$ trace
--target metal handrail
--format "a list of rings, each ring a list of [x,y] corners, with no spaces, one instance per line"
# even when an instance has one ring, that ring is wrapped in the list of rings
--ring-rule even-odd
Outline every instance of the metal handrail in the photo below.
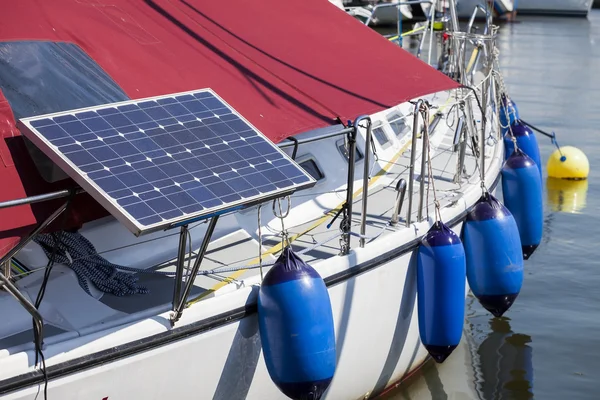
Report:
[[[366,116],[357,122],[356,126],[358,130],[358,122],[367,121],[365,140],[364,161],[362,200],[361,221],[360,232],[361,236],[359,242],[361,249],[365,244],[366,222],[368,199],[369,176],[370,166],[370,156],[372,140],[372,122],[370,116]]]
[[[420,189],[419,206],[417,220],[420,223],[423,219],[423,204],[425,196],[424,189],[425,191],[425,185],[424,181],[427,174],[426,166],[428,161],[426,155],[428,151],[429,137],[429,107],[425,107],[425,114],[423,118],[424,122],[424,127],[422,135],[422,142],[421,165],[420,185],[419,188]],[[430,184],[428,181],[428,185]]]
[[[48,193],[40,195],[36,195],[23,198],[4,201],[0,203],[0,209],[32,204],[40,202],[48,201],[67,197],[73,193],[76,194],[84,193],[84,190],[80,188],[72,189],[73,190],[67,189]]]

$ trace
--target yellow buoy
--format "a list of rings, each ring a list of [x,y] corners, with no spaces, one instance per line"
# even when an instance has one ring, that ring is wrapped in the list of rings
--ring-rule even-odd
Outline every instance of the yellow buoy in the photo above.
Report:
[[[562,179],[574,179],[576,180],[587,179],[589,172],[589,162],[585,154],[580,150],[572,146],[565,146],[554,151],[548,160],[547,165],[548,176],[550,177]]]

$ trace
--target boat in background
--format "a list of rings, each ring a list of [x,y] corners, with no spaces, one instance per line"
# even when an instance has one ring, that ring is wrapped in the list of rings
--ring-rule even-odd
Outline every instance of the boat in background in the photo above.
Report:
[[[575,16],[586,17],[592,8],[593,0],[518,0],[517,13],[523,15],[545,15],[568,16]]]
[[[330,0],[340,8],[340,3],[344,10],[350,15],[360,20],[367,25],[376,26],[381,26],[394,25],[398,23],[399,17],[403,21],[407,21],[413,19],[412,7],[404,2],[399,2],[392,0],[376,1],[366,1],[362,0],[356,1]]]
[[[485,1],[479,0],[456,0],[456,14],[459,19],[467,19],[471,18],[477,8],[485,12],[486,8]],[[501,16],[513,11],[513,0],[498,0],[493,2],[493,8],[497,16]],[[443,12],[448,13],[449,5],[447,0],[437,1],[437,6],[438,12]],[[429,11],[431,7],[431,3],[422,3],[421,5],[424,15],[429,15]],[[481,19],[482,15],[476,15]]]
[[[420,329],[438,314],[454,328],[464,326],[464,300],[469,290],[468,263],[449,256],[456,268],[451,287],[430,273],[444,271],[448,247],[460,254],[462,228],[471,226],[463,254],[482,255],[490,244],[497,253],[520,240],[517,234],[509,238],[487,217],[471,211],[492,199],[501,179],[505,150],[500,123],[504,90],[496,60],[496,28],[487,23],[484,35],[461,31],[454,16],[444,31],[426,30],[428,41],[440,40],[439,71],[323,0],[306,0],[293,4],[279,0],[262,0],[265,13],[257,13],[254,1],[219,2],[154,0],[99,7],[88,2],[23,0],[8,6],[11,16],[0,32],[0,236],[0,313],[0,395],[7,400],[48,398],[69,400],[191,398],[220,400],[302,398],[350,399],[375,397],[416,370],[432,355],[438,363],[463,351],[452,353],[461,340],[442,328]],[[488,304],[519,293],[497,293],[502,276],[484,276],[480,298]],[[522,259],[510,263],[510,272],[522,271]],[[456,300],[450,314],[444,298]],[[513,217],[502,206],[504,224]]]

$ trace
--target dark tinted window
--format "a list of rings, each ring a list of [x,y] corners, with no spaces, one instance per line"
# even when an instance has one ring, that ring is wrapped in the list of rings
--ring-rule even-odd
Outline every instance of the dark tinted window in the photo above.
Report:
[[[344,139],[337,141],[337,145],[338,149],[341,153],[348,161],[349,157],[349,150]],[[355,157],[355,162],[356,162],[360,161],[363,157],[363,155],[358,146],[356,146]]]
[[[404,115],[397,113],[392,114],[387,116],[387,117],[391,127],[397,137],[405,135],[411,129],[406,125]]]
[[[24,41],[22,42],[8,42],[0,43],[0,86],[17,119],[21,118],[121,101],[130,99],[109,75],[77,45],[69,43],[59,43],[36,41]]]
[[[322,173],[318,167],[318,166],[314,160],[310,159],[299,164],[300,166],[315,179],[318,181],[324,178],[324,174]]]
[[[40,41],[0,42],[0,88],[7,99],[16,119],[122,101],[130,99],[125,93],[107,73],[77,45],[69,43],[59,43]],[[47,181],[52,182],[64,179],[68,176],[61,170],[43,153],[25,138],[23,138],[29,152],[41,176]]]
[[[389,143],[389,140],[383,129],[384,128],[378,127],[373,130],[373,134],[377,140],[380,145],[383,146],[388,143]]]

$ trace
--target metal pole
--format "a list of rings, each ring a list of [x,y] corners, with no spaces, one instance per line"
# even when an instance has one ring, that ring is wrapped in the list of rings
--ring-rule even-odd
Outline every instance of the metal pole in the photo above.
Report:
[[[73,191],[69,189],[58,191],[45,194],[26,197],[24,198],[11,200],[0,202],[0,209],[14,207],[22,205],[25,205],[62,198],[69,196]],[[75,194],[83,193],[85,191],[80,188],[74,190],[74,195]]]
[[[185,259],[187,238],[188,232],[188,225],[183,225],[180,229],[180,234],[177,263],[176,267],[175,286],[174,284],[173,300],[172,304],[173,306],[172,310],[175,311],[178,309],[181,297],[181,290],[183,274]]]
[[[5,255],[0,259],[0,265],[3,265],[7,261],[8,261],[15,255],[33,239],[38,233],[44,229],[49,225],[59,216],[65,211],[68,205],[68,202],[65,202],[62,206],[53,213],[43,222],[36,227],[28,236],[24,238],[14,247]]]
[[[399,221],[399,216],[404,199],[406,191],[406,179],[400,178],[397,184],[395,189],[397,192],[397,196],[393,214],[390,223],[394,227]]]
[[[416,145],[418,133],[418,129],[419,113],[420,107],[423,103],[423,100],[418,100],[417,104],[415,105],[413,117],[413,131],[411,147],[411,156],[409,172],[409,179],[408,183],[409,187],[408,192],[408,209],[407,213],[406,226],[410,226],[411,222],[412,204],[413,200],[414,180],[414,167],[416,155]]]
[[[32,317],[36,328],[38,332],[37,341],[38,339],[37,345],[41,348],[43,341],[43,320],[37,309],[35,307],[27,298],[22,295],[17,287],[5,276],[0,271],[0,280],[2,285],[26,310]],[[67,201],[44,221],[37,226],[28,236],[24,238],[1,259],[0,260],[0,265],[3,265],[7,262],[32,240],[36,235],[48,226],[67,209],[69,202]]]
[[[431,6],[430,21],[430,32],[428,58],[428,64],[431,65],[431,57],[433,45],[434,27],[435,12],[436,0],[433,0],[433,2]]]
[[[485,183],[485,148],[486,122],[486,118],[488,95],[487,91],[488,89],[488,79],[482,85],[481,97],[483,110],[482,109],[483,114],[481,118],[481,130],[480,145],[481,151],[480,149],[481,164],[480,168],[481,174],[481,181]]]
[[[452,30],[456,32],[461,30],[460,29],[459,24],[456,12],[456,4],[455,0],[449,0],[450,16],[451,16]]]
[[[421,222],[423,218],[422,214],[423,210],[423,204],[425,196],[424,194],[425,188],[425,177],[427,174],[426,166],[427,164],[427,159],[429,136],[428,128],[429,116],[429,109],[427,108],[425,112],[424,121],[424,131],[422,137],[422,141],[421,168],[420,194],[419,201],[418,217],[417,218],[418,222]],[[429,181],[427,185],[430,185]]]
[[[462,175],[464,167],[464,163],[466,152],[467,136],[466,131],[465,118],[463,114],[459,119],[457,126],[457,134],[458,142],[455,144],[457,145],[459,154],[458,155],[457,169],[456,173],[454,177],[454,183],[462,183]],[[460,107],[464,114],[464,104],[461,104]]]
[[[218,220],[219,216],[217,215],[210,219],[203,241],[198,252],[198,255],[188,278],[182,295],[177,307],[171,317],[171,323],[173,324],[178,321],[181,316],[188,296],[194,283],[202,261],[206,253],[206,251]]]
[[[360,229],[361,237],[359,241],[361,249],[365,245],[366,223],[368,196],[369,177],[370,165],[370,158],[372,135],[372,125],[370,117],[364,117],[363,119],[367,121],[367,124],[365,140],[364,168],[363,179],[362,204],[361,221],[361,225]]]
[[[341,251],[342,255],[348,254],[350,247],[350,236],[352,219],[353,205],[354,178],[355,166],[356,143],[357,131],[357,125],[361,117],[358,117],[355,121],[353,127],[353,131],[348,133],[348,163],[347,192],[345,206],[345,214],[341,224],[341,228],[343,233],[342,238],[343,243]]]
[[[397,6],[397,16],[398,18],[397,29],[398,43],[401,48],[403,43],[402,32],[402,21],[403,17],[400,6]]]

